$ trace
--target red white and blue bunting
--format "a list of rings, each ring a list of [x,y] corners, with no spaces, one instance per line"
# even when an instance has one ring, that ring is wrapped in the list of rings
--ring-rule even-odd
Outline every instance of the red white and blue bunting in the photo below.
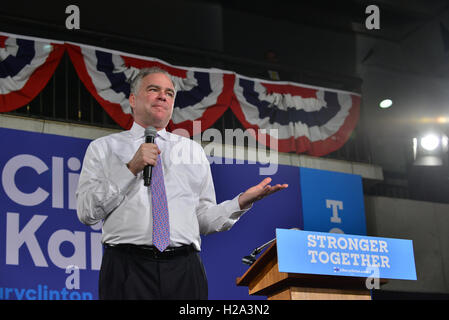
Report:
[[[18,38],[8,34],[0,33],[0,112],[6,112],[14,110],[27,104],[32,100],[43,90],[55,71],[60,61],[65,49],[64,44],[49,40],[43,40],[37,41],[34,39],[23,37]]]
[[[234,92],[236,96],[236,102],[231,106],[234,113],[245,128],[272,130],[276,130],[278,137],[276,144],[279,150],[286,152],[302,150],[312,155],[324,155],[340,148],[348,138],[357,123],[359,116],[360,96],[353,94],[291,83],[276,83],[237,76],[234,87]],[[269,144],[274,138],[266,139],[262,136],[260,140]]]
[[[38,39],[0,33],[0,112],[7,112],[28,104],[45,86],[53,74],[66,49],[79,77],[88,90],[111,117],[122,127],[126,129],[130,128],[133,121],[129,104],[130,82],[140,69],[144,67],[158,66],[168,71],[173,77],[177,91],[173,115],[168,127],[169,132],[180,128],[187,130],[191,136],[194,132],[193,125],[194,121],[200,121],[202,131],[207,130],[229,107],[245,128],[259,130],[269,135],[272,129],[276,129],[276,137],[259,134],[256,138],[262,143],[270,145],[270,140],[277,142],[271,146],[282,152],[307,153],[314,156],[322,156],[339,149],[347,140],[357,124],[361,98],[359,94],[286,82],[276,82],[245,77],[230,71],[174,66],[156,58],[139,56],[91,46]]]

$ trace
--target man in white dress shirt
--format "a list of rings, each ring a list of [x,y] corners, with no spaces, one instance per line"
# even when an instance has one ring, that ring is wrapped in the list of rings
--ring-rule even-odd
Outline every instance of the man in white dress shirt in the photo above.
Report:
[[[255,201],[287,187],[285,184],[270,186],[271,178],[266,178],[259,184],[238,195],[233,199],[217,204],[209,163],[201,146],[193,140],[169,133],[165,129],[172,115],[176,92],[174,84],[169,74],[161,68],[146,68],[141,70],[131,84],[130,104],[133,112],[134,124],[130,130],[97,139],[90,144],[86,152],[77,192],[77,213],[81,222],[91,225],[103,220],[102,241],[105,247],[99,278],[99,299],[207,299],[207,280],[199,254],[201,243],[200,235],[227,230],[248,210]],[[145,166],[155,166],[161,164],[168,208],[169,234],[169,246],[161,253],[153,244],[152,232],[153,224],[151,195],[150,188],[143,185],[142,173]],[[144,130],[151,125],[158,132],[154,143],[145,143]],[[186,161],[178,155],[184,151],[192,161]],[[157,164],[158,154],[161,162]]]

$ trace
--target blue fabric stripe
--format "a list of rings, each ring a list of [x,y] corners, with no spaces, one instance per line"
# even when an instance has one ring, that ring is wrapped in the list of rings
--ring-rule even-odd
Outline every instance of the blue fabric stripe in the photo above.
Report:
[[[130,85],[127,81],[125,74],[123,72],[119,73],[113,72],[115,71],[115,67],[112,60],[112,53],[103,52],[96,50],[95,52],[97,59],[97,70],[104,73],[110,82],[111,84],[111,89],[117,93],[123,93],[127,97],[129,97],[130,91]]]
[[[10,55],[4,60],[0,62],[0,78],[5,78],[9,76],[14,77],[25,67],[30,64],[35,57],[36,54],[34,46],[34,41],[31,40],[17,39],[16,42],[18,46],[18,50],[16,56]]]
[[[194,72],[194,76],[198,84],[190,90],[186,91],[178,91],[176,98],[175,107],[179,108],[183,108],[195,105],[203,100],[204,98],[212,93],[212,90],[210,84],[210,77],[208,73],[202,72]]]

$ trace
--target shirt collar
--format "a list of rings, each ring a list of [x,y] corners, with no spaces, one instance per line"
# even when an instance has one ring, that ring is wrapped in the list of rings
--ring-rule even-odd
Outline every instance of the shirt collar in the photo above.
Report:
[[[134,122],[130,130],[130,134],[131,134],[134,140],[138,140],[144,137],[145,129],[140,125],[135,122]],[[168,138],[168,133],[165,128],[161,129],[162,130],[157,131],[157,137],[161,137],[163,140],[167,140]]]

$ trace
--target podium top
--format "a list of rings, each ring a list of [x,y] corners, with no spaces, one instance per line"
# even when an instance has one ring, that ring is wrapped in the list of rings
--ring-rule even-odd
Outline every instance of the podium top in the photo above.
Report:
[[[264,251],[254,264],[250,266],[244,274],[236,279],[236,286],[247,286],[250,290],[250,294],[267,295],[271,292],[290,286],[317,288],[333,288],[357,290],[366,290],[366,279],[361,277],[339,276],[312,274],[279,272],[277,250],[277,242],[275,241]],[[388,281],[384,279],[380,279],[380,284],[384,284]]]

